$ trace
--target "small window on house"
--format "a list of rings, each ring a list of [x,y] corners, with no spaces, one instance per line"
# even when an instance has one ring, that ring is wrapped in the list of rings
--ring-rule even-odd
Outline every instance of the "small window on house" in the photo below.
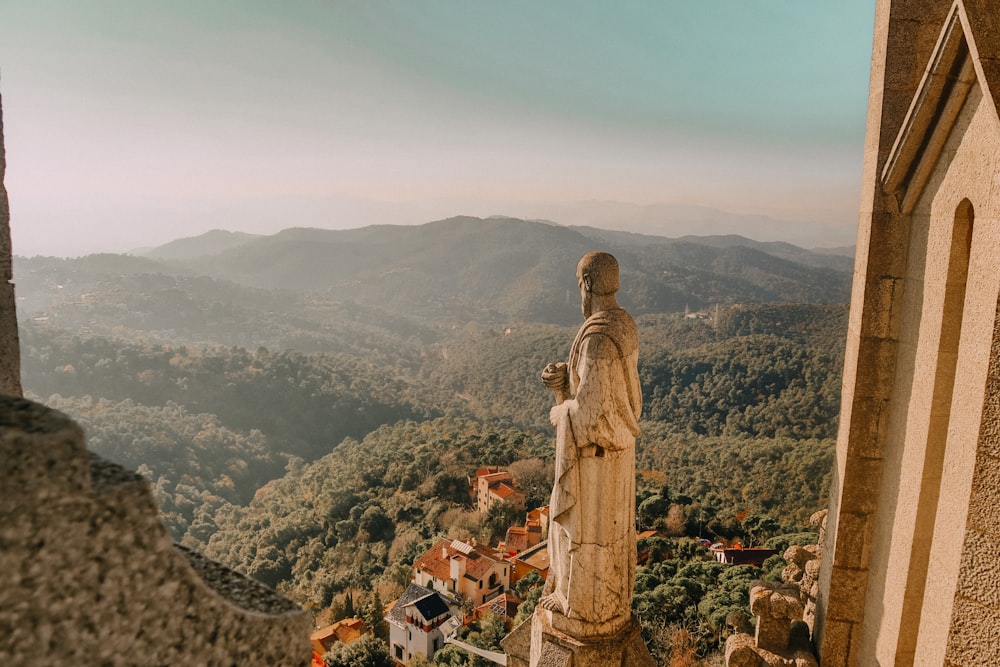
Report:
[[[395,658],[399,660],[403,660],[403,647],[398,644],[393,644]]]

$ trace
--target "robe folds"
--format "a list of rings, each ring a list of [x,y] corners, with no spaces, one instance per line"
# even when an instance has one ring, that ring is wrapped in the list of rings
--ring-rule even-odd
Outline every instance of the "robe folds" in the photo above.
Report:
[[[565,617],[596,636],[612,634],[628,625],[636,564],[635,521],[635,439],[639,433],[638,421],[641,410],[641,392],[637,370],[638,340],[635,323],[625,310],[617,308],[595,313],[584,322],[574,341],[567,365],[570,398],[552,409],[550,417],[556,428],[556,480],[550,502],[549,554],[550,558],[549,588],[565,611]]]

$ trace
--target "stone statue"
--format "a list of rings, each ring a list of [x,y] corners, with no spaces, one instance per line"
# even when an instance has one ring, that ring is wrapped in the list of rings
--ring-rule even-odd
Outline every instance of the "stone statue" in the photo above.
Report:
[[[550,502],[549,556],[550,570],[540,607],[552,613],[552,626],[580,639],[610,637],[628,627],[636,564],[635,519],[635,438],[639,433],[638,420],[641,409],[641,390],[637,371],[638,341],[634,320],[618,305],[615,294],[619,288],[619,268],[616,259],[608,253],[596,252],[585,255],[578,264],[577,273],[585,319],[574,340],[567,363],[548,364],[541,375],[545,385],[554,392],[557,404],[551,409],[550,420],[557,430],[556,457],[556,479]]]

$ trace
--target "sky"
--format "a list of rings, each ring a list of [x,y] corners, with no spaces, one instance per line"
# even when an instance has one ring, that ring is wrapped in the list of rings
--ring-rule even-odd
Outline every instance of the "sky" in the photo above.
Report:
[[[347,228],[379,223],[416,224],[455,215],[507,215],[676,236],[687,233],[738,233],[760,240],[788,240],[809,247],[853,244],[856,228],[875,0],[655,0],[641,1],[295,0],[279,3],[254,0],[0,0],[0,77],[14,254],[75,256],[93,252],[127,252],[217,228],[267,234],[292,226]]]

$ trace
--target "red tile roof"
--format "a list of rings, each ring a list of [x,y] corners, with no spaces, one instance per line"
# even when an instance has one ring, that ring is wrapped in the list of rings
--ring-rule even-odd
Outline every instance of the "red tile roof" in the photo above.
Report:
[[[326,652],[334,642],[339,641],[350,645],[368,631],[362,619],[355,617],[343,619],[333,624],[315,631],[310,636],[310,640],[316,652],[323,648],[322,653]]]
[[[506,498],[514,494],[521,493],[520,491],[513,487],[503,483],[499,483],[495,489],[491,488],[500,498]]]
[[[440,539],[426,552],[414,562],[414,568],[427,573],[435,579],[446,581],[451,579],[451,559],[456,558],[466,558],[465,576],[475,581],[482,579],[492,566],[501,559],[492,549],[479,545],[470,545],[462,542]]]

